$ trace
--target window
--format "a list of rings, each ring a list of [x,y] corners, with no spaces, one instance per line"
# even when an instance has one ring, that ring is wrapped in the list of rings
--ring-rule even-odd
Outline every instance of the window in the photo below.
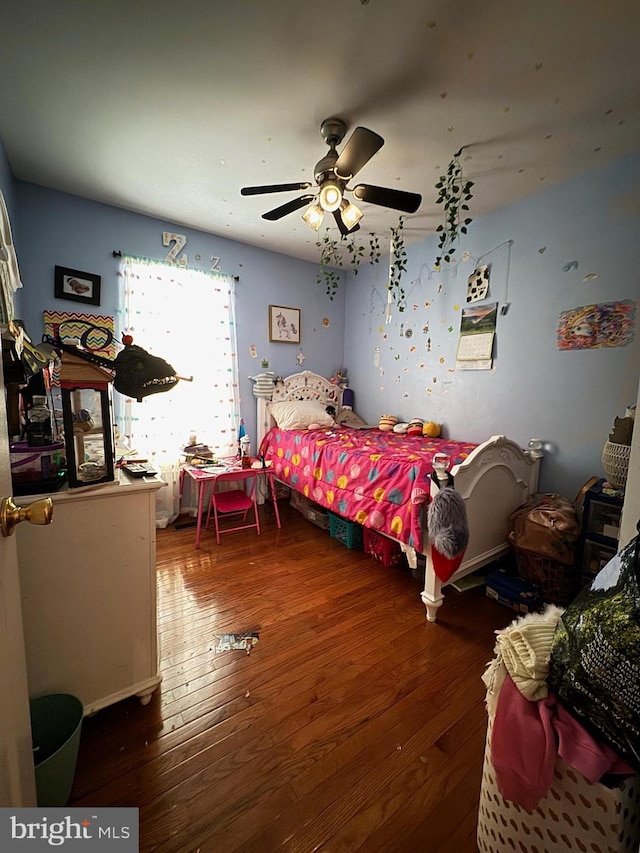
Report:
[[[119,275],[120,289],[120,306],[119,329],[133,337],[133,343],[169,362],[182,379],[171,390],[146,396],[141,402],[121,397],[117,402],[116,421],[120,434],[132,448],[158,464],[175,461],[192,435],[196,434],[198,443],[207,444],[217,456],[235,455],[240,417],[239,410],[235,314],[235,283],[232,277],[143,259],[123,257]]]

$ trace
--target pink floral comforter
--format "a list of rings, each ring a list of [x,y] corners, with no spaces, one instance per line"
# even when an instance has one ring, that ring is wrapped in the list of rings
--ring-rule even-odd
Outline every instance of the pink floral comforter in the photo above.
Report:
[[[272,462],[276,477],[315,502],[338,515],[388,535],[419,550],[422,546],[422,531],[424,527],[424,509],[429,499],[432,459],[435,453],[446,453],[450,458],[452,466],[463,461],[477,445],[470,443],[423,437],[413,437],[380,431],[376,428],[363,430],[337,426],[332,428],[309,430],[283,430],[273,427],[263,439],[259,453]]]

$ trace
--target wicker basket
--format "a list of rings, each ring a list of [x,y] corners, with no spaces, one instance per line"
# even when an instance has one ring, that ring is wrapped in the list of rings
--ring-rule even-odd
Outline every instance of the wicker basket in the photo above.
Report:
[[[607,479],[614,487],[624,489],[626,483],[631,449],[630,445],[624,445],[611,442],[607,440],[604,445],[601,459],[604,473]]]
[[[542,555],[513,546],[516,559],[517,571],[520,578],[540,587],[545,602],[561,605],[567,604],[575,597],[579,587],[579,574],[577,566],[565,564]]]

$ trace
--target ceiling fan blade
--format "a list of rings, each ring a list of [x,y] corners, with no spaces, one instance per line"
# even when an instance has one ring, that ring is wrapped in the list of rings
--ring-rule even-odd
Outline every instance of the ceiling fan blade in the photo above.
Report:
[[[355,226],[350,229],[348,229],[343,221],[341,212],[338,208],[337,210],[333,211],[333,215],[341,234],[345,236],[354,232],[360,229],[359,223],[356,223]]]
[[[261,216],[261,217],[270,221],[275,221],[311,203],[315,199],[315,195],[304,195],[287,203],[269,211]]]
[[[423,197],[419,194],[366,184],[359,184],[353,190],[354,195],[359,200],[378,205],[409,213],[414,213],[420,205]]]
[[[356,175],[360,170],[384,144],[384,139],[376,133],[366,128],[358,126],[354,131],[337,160],[334,169],[338,177],[347,181]]]
[[[248,196],[268,193],[303,190],[311,188],[311,184],[307,182],[300,183],[294,183],[248,187],[245,187],[240,190],[242,196]]]

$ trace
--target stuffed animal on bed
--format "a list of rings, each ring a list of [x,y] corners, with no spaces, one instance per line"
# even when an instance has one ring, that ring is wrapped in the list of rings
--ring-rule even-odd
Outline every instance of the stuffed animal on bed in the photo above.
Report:
[[[423,428],[423,435],[428,437],[435,438],[441,436],[441,425],[436,423],[432,421],[425,421]]]
[[[412,419],[411,419],[408,425],[407,432],[406,430],[408,436],[422,436],[423,432],[423,420],[417,417]]]
[[[391,431],[398,422],[398,418],[396,416],[388,414],[383,414],[380,418],[379,423],[379,427],[380,431]]]

